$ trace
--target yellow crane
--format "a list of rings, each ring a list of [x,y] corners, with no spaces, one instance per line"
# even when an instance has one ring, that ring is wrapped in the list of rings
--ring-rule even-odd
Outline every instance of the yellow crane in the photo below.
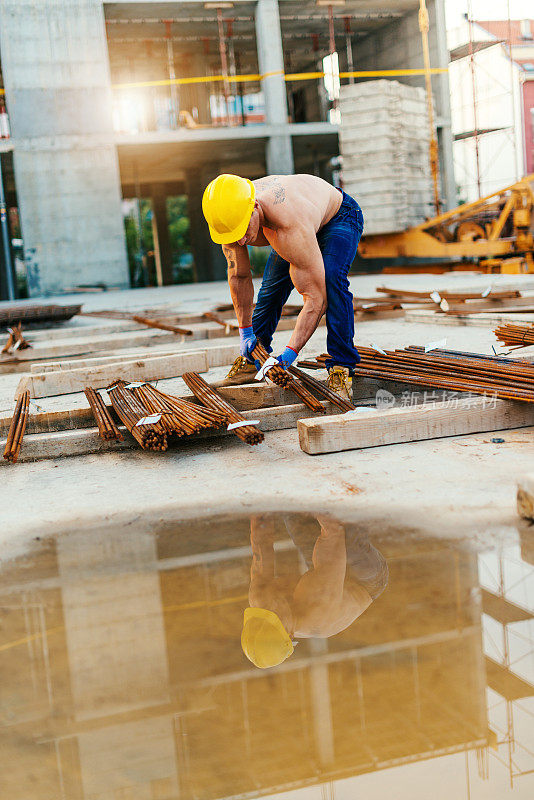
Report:
[[[467,260],[476,264],[485,271],[511,273],[534,272],[534,240],[533,236],[534,216],[534,172],[514,184],[476,201],[461,205],[452,210],[434,217],[419,225],[398,233],[365,235],[360,244],[359,253],[362,258],[392,258],[443,259],[451,262]]]

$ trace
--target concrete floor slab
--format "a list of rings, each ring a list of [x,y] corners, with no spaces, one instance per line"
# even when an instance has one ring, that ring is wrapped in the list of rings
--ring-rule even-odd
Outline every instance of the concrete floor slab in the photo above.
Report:
[[[532,428],[505,432],[503,445],[493,443],[489,434],[475,434],[456,438],[386,446],[365,451],[332,454],[311,458],[300,451],[296,429],[269,433],[260,448],[247,448],[234,438],[185,444],[179,450],[160,455],[134,451],[16,465],[4,471],[0,489],[3,555],[21,547],[28,537],[93,524],[95,520],[133,520],[141,515],[148,520],[163,520],[170,514],[222,513],[238,506],[247,509],[305,510],[311,504],[328,512],[376,519],[377,508],[392,525],[400,517],[427,528],[430,519],[437,533],[455,536],[468,518],[481,537],[490,520],[494,529],[509,529],[517,524],[515,501],[517,480],[532,470]],[[357,326],[356,342],[391,348],[446,338],[448,348],[491,353],[495,341],[491,327],[456,327],[394,319],[369,321]],[[227,284],[219,283],[88,296],[83,298],[91,308],[146,306],[175,301],[179,311],[205,310],[219,302],[229,302]],[[421,289],[459,289],[488,285],[488,277],[455,273],[441,276],[358,276],[352,279],[353,291],[367,297],[377,285]],[[19,375],[0,375],[0,408],[8,410]],[[493,285],[534,287],[533,276],[492,276]],[[309,356],[326,349],[325,329],[315,333],[303,354]],[[287,331],[275,335],[275,352],[287,343]],[[51,411],[58,407],[59,397],[38,402]],[[214,381],[224,375],[225,367],[209,372]],[[73,402],[85,403],[83,396],[71,395]],[[181,381],[169,381],[174,391],[178,391]]]

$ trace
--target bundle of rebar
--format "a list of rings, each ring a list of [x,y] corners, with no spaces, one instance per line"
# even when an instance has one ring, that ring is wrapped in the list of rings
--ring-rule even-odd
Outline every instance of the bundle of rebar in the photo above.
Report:
[[[523,325],[507,323],[495,329],[494,333],[497,339],[507,346],[517,346],[522,347],[534,344],[534,324],[528,325]]]
[[[117,381],[106,389],[116,414],[143,449],[162,451],[166,450],[168,446],[167,433],[166,429],[160,418],[153,421],[143,421],[151,415],[139,402],[132,392],[127,389],[124,381]]]
[[[227,424],[227,414],[216,409],[210,409],[165,393],[148,383],[127,384],[123,381],[116,381],[108,390],[112,404],[117,414],[134,437],[144,449],[166,450],[168,446],[168,437],[172,435],[179,437],[192,435],[208,429],[219,429]]]
[[[17,400],[14,412],[8,434],[3,456],[9,462],[14,463],[18,460],[27,423],[29,412],[30,393],[27,389]]]
[[[326,384],[308,375],[297,367],[291,366],[288,370],[304,384],[307,388],[316,392],[317,394],[330,402],[343,411],[355,410],[355,406],[349,401],[341,397],[335,392],[328,388]]]
[[[226,416],[230,424],[241,423],[238,427],[233,428],[233,433],[249,445],[253,445],[261,443],[264,439],[264,435],[258,428],[253,425],[247,424],[247,420],[229,403],[217,392],[197,373],[193,372],[183,374],[182,378],[188,387],[199,401],[205,405],[207,409],[212,409]]]
[[[111,415],[100,394],[90,387],[85,387],[84,392],[87,399],[98,427],[100,437],[104,440],[117,440],[121,441],[125,438],[119,430],[111,416]]]
[[[320,413],[326,413],[325,409],[322,405],[306,387],[296,379],[292,377],[290,373],[277,364],[275,364],[267,370],[268,378],[281,387],[286,388],[290,390],[299,397],[306,406],[315,412]],[[258,361],[262,366],[269,357],[269,355],[263,346],[258,341],[252,352],[252,357]]]
[[[401,350],[379,352],[372,348],[358,346],[361,360],[355,367],[356,376],[400,382],[434,388],[485,395],[490,394],[496,398],[529,402],[534,402],[534,365],[501,358],[463,352],[437,349],[427,352],[421,346],[411,346]],[[322,368],[326,355],[317,356],[317,363]]]
[[[134,395],[147,410],[148,414],[161,414],[163,424],[168,434],[180,437],[195,434],[208,429],[219,429],[227,425],[228,418],[226,413],[206,408],[166,393],[147,383],[140,386],[135,386],[132,390]]]

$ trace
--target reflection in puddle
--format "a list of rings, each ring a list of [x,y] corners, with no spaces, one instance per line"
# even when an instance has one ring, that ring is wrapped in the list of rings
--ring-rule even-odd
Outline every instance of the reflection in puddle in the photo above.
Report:
[[[13,800],[208,800],[240,796],[253,798],[291,792],[291,798],[471,798],[532,797],[534,706],[532,528],[522,530],[522,548],[508,545],[478,552],[470,544],[413,534],[366,532],[360,526],[309,515],[264,515],[182,523],[157,531],[109,529],[73,533],[36,545],[28,557],[3,565],[0,584],[0,737],[2,798]]]
[[[284,517],[285,527],[299,554],[299,563],[294,565],[293,575],[278,576],[274,546],[276,525],[273,517],[256,517],[251,519],[251,543],[253,554],[249,592],[249,606],[245,611],[241,641],[246,657],[259,668],[269,668],[279,665],[294,652],[294,638],[326,638],[339,633],[349,627],[382,592],[387,584],[388,570],[384,557],[354,525],[348,526],[326,517],[320,517],[316,520],[308,515],[295,515]],[[298,570],[303,567],[304,575]]]

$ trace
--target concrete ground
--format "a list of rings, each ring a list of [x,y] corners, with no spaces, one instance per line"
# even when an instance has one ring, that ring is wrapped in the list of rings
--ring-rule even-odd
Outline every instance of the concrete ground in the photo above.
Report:
[[[181,444],[163,454],[138,451],[17,464],[2,471],[0,493],[2,554],[14,555],[29,537],[76,529],[106,521],[128,522],[144,517],[149,525],[163,519],[244,510],[317,510],[394,527],[402,517],[403,524],[442,535],[459,536],[467,524],[483,542],[487,527],[513,537],[518,522],[515,508],[516,480],[534,470],[531,428],[501,433],[502,444],[491,443],[492,434],[479,434],[310,457],[300,450],[296,430],[270,432],[261,446],[251,448],[232,438]],[[447,348],[490,353],[496,344],[492,324],[464,326],[383,318],[358,324],[356,342],[392,348],[447,338]],[[136,309],[169,303],[174,313],[204,311],[230,298],[226,284],[216,283],[60,298],[62,302],[83,302],[86,308]],[[416,289],[484,290],[489,284],[534,292],[534,276],[489,276],[461,273],[444,275],[358,276],[351,280],[355,296],[370,296],[378,285]],[[21,373],[0,376],[0,409],[9,408]],[[310,354],[325,350],[326,330],[320,327],[305,350]],[[77,330],[99,321],[94,318],[76,318],[68,325]],[[282,350],[290,335],[286,331],[276,335],[275,350]],[[221,377],[225,368],[210,371],[210,379]],[[532,314],[514,317],[534,318]]]

